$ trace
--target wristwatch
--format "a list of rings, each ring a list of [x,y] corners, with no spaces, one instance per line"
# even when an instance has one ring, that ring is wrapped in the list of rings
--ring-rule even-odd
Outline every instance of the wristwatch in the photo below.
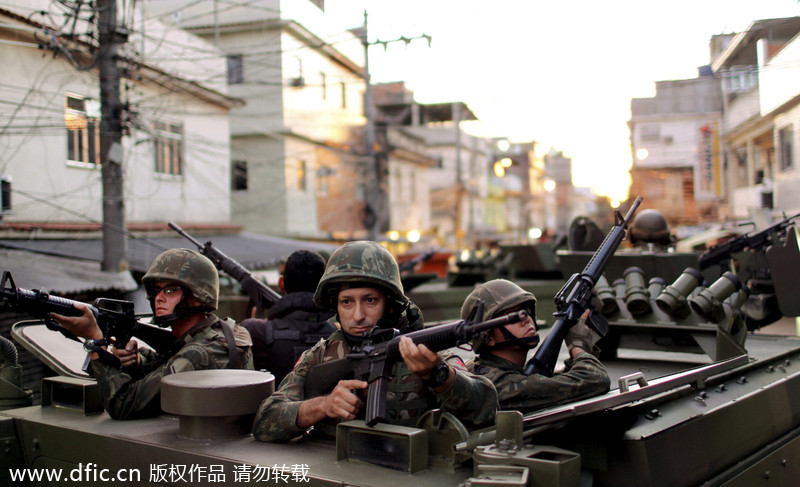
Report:
[[[442,361],[437,364],[437,365],[431,372],[430,377],[426,380],[424,382],[426,386],[434,389],[443,386],[447,381],[449,377],[450,373],[450,368],[446,362]]]

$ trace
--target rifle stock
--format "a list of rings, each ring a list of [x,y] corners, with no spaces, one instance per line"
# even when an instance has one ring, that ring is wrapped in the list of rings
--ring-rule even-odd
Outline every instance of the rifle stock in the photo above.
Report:
[[[615,223],[580,275],[574,273],[554,298],[557,311],[553,314],[557,318],[550,332],[523,369],[526,375],[537,374],[551,377],[554,371],[561,345],[569,329],[576,324],[585,310],[590,309],[592,296],[592,290],[625,236],[626,229],[642,200],[639,195],[623,219],[619,211],[615,209]],[[601,337],[607,332],[607,322],[603,319],[593,319],[589,323]]]
[[[306,399],[330,393],[340,380],[354,378],[368,382],[365,422],[370,426],[385,420],[385,403],[392,365],[402,359],[399,349],[400,340],[403,336],[410,338],[416,345],[424,345],[432,351],[436,352],[464,344],[490,329],[522,321],[528,316],[526,311],[520,311],[478,323],[461,320],[451,323],[434,326],[402,335],[398,335],[387,341],[373,345],[368,343],[350,353],[344,358],[330,361],[312,367],[307,374],[304,389]]]
[[[123,348],[132,337],[139,338],[158,351],[163,351],[172,346],[175,340],[170,331],[139,322],[135,316],[133,302],[100,298],[93,304],[84,303],[96,319],[105,339],[117,348]],[[42,290],[30,290],[17,287],[9,271],[4,271],[0,283],[0,299],[5,307],[20,310],[43,320],[49,329],[60,332],[68,338],[78,341],[77,337],[53,320],[49,313],[60,314],[66,316],[81,316],[81,311],[74,307],[79,301],[57,296],[53,296]],[[119,361],[110,353],[102,357],[114,365],[119,365]]]
[[[263,317],[263,311],[276,303],[282,296],[264,283],[254,278],[250,272],[239,263],[216,248],[210,240],[202,244],[173,222],[169,222],[168,226],[197,246],[199,252],[211,260],[217,268],[237,280],[245,291],[255,304],[257,316]]]

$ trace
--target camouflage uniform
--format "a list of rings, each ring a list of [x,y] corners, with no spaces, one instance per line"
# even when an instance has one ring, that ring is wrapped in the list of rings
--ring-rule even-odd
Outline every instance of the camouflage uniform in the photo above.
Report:
[[[462,362],[455,355],[445,358],[455,371],[455,381],[445,390],[437,394],[424,385],[421,378],[409,372],[403,361],[393,364],[387,399],[387,418],[394,424],[413,426],[425,411],[439,407],[453,413],[468,426],[483,425],[493,420],[497,407],[496,391],[488,379],[468,373]],[[381,246],[373,242],[350,242],[339,248],[331,257],[313,299],[319,306],[335,309],[339,290],[344,286],[359,287],[378,287],[387,295],[387,309],[377,326],[398,328],[403,333],[421,328],[423,323],[421,314],[403,293],[397,265],[393,257]],[[306,432],[295,425],[301,402],[305,399],[305,382],[310,369],[315,365],[345,357],[350,350],[341,329],[305,352],[293,370],[286,376],[279,389],[261,404],[255,420],[253,432],[255,438],[262,441],[287,441]],[[331,434],[336,421],[324,420],[314,427]]]
[[[150,300],[151,306],[155,312],[156,283],[160,281],[172,282],[181,286],[185,291],[170,315],[156,317],[153,321],[163,327],[198,313],[206,315],[202,320],[178,338],[169,351],[161,355],[146,349],[140,350],[140,361],[138,365],[120,370],[98,360],[92,360],[92,369],[103,394],[105,409],[113,419],[127,419],[160,415],[160,381],[163,376],[184,371],[225,368],[254,369],[251,348],[252,343],[248,331],[232,322],[223,323],[217,316],[209,313],[217,308],[219,287],[217,270],[210,260],[196,251],[188,249],[170,249],[159,255],[154,261],[143,278],[143,283]],[[226,331],[230,332],[236,345],[237,355],[231,359],[228,343],[225,337]],[[190,293],[200,304],[190,307],[187,300]]]
[[[229,361],[229,351],[222,328],[221,320],[214,315],[208,315],[205,319],[190,330],[172,347],[173,353],[159,355],[149,349],[140,349],[140,365],[121,370],[98,360],[92,360],[92,368],[104,398],[104,408],[113,419],[130,419],[161,415],[160,386],[161,378],[167,375],[185,371],[226,368]],[[234,325],[233,331],[238,351],[238,359],[231,368],[253,369],[250,336],[244,328]]]
[[[576,400],[606,393],[610,388],[610,379],[604,366],[593,354],[584,351],[565,361],[565,370],[550,377],[535,374],[528,376],[523,373],[524,366],[493,354],[492,347],[483,346],[486,334],[473,341],[473,347],[478,355],[468,365],[468,369],[489,379],[497,390],[500,409],[527,412],[549,405]],[[496,279],[478,286],[467,298],[462,307],[461,314],[464,319],[476,308],[479,301],[484,302],[484,314],[483,319],[487,320],[502,316],[512,309],[519,307],[527,308],[531,316],[535,318],[535,297],[512,282],[502,279]]]
[[[427,410],[439,407],[454,414],[468,426],[481,426],[493,420],[497,405],[496,393],[490,381],[486,378],[469,374],[456,356],[449,356],[446,361],[456,370],[456,378],[450,387],[438,394],[423,385],[420,378],[409,373],[403,362],[394,363],[387,399],[387,414],[393,424],[414,426],[419,416]],[[326,340],[322,341],[304,353],[294,370],[286,376],[279,389],[261,404],[255,420],[253,433],[256,439],[263,441],[287,441],[304,433],[296,424],[297,413],[304,396],[305,382],[309,369],[315,365],[344,357],[350,351],[340,330]],[[327,425],[320,425],[326,432],[334,431]]]
[[[569,402],[606,393],[610,387],[610,381],[607,371],[597,358],[587,352],[580,352],[576,357],[565,360],[565,370],[550,377],[535,375],[528,376],[523,373],[523,366],[488,353],[480,355],[470,366],[470,370],[487,378],[494,384],[497,392],[501,410],[518,410],[524,413],[547,406],[565,402]]]

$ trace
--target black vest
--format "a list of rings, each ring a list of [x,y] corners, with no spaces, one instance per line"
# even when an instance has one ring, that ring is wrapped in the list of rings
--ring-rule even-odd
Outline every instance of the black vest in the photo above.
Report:
[[[253,357],[255,370],[267,370],[275,376],[276,389],[285,376],[291,371],[302,353],[320,340],[328,337],[337,329],[331,319],[334,315],[334,311],[318,309],[313,302],[313,292],[295,292],[283,297],[269,309],[266,320],[260,319],[247,319],[240,324],[249,331],[253,341]]]

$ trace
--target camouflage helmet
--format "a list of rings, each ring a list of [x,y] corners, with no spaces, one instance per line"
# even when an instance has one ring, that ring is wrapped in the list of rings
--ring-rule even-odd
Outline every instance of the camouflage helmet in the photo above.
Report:
[[[668,223],[666,219],[660,211],[653,209],[646,209],[639,212],[633,220],[628,235],[631,244],[635,244],[638,242],[648,243],[649,242],[665,245],[670,244],[670,232]]]
[[[219,291],[219,282],[218,271],[212,262],[206,257],[194,250],[178,248],[168,250],[159,255],[153,262],[142,280],[148,295],[152,297],[154,284],[159,281],[169,281],[174,282],[189,290],[200,303],[204,307],[214,311],[217,307]]]
[[[353,241],[344,244],[333,252],[327,262],[326,268],[314,295],[314,303],[319,307],[323,308],[336,309],[338,293],[342,285],[348,284],[352,287],[377,287],[386,293],[388,299],[404,304],[409,302],[404,293],[398,266],[394,258],[387,249],[375,242],[369,241]]]
[[[484,311],[483,320],[487,320],[502,316],[508,311],[520,305],[526,305],[535,324],[535,311],[536,299],[534,295],[508,280],[502,279],[495,279],[477,286],[466,298],[461,309],[461,319],[467,319],[481,299],[484,304]],[[473,350],[478,350],[488,334],[482,334],[472,341]]]

